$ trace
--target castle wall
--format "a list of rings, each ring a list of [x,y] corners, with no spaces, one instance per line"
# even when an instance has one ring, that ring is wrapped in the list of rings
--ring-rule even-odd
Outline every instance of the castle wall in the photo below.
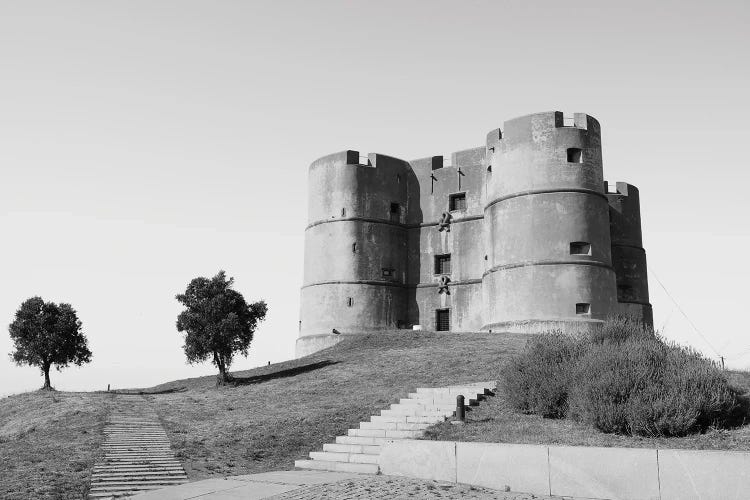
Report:
[[[488,182],[485,215],[489,247],[489,268],[484,278],[486,308],[484,329],[527,330],[529,322],[565,321],[575,322],[606,318],[616,308],[615,275],[612,268],[607,199],[603,192],[601,153],[599,124],[592,118],[582,114],[575,115],[575,126],[564,127],[562,113],[552,112],[522,117],[505,123],[501,139],[488,143],[492,173]],[[569,149],[579,150],[580,156],[569,162]],[[574,249],[573,245],[580,244],[589,250]]]
[[[433,156],[408,162],[376,153],[362,158],[357,151],[345,151],[321,158],[310,165],[308,223],[305,241],[305,271],[301,297],[300,334],[296,350],[301,356],[337,343],[343,336],[418,325],[436,330],[437,310],[448,310],[451,331],[502,331],[541,332],[554,327],[569,331],[588,330],[612,313],[633,313],[650,322],[645,254],[642,246],[638,192],[633,186],[618,182],[617,193],[607,193],[603,179],[599,122],[586,114],[576,114],[571,124],[558,111],[519,117],[488,133],[485,145],[453,153],[449,159]],[[436,256],[450,255],[450,270],[436,268]],[[450,223],[442,231],[439,223],[445,211],[451,215]],[[448,291],[438,292],[443,270],[448,280]],[[453,197],[464,198],[451,204]]]
[[[653,322],[651,306],[649,302],[649,296],[647,276],[646,253],[642,245],[639,191],[635,186],[621,182],[616,182],[616,193],[608,193],[612,255],[613,267],[616,273],[617,287],[618,313],[634,316],[641,319],[651,326]]]
[[[300,334],[298,353],[307,350],[306,342],[327,342],[318,336],[354,333],[397,328],[407,319],[407,301],[405,283],[407,267],[407,233],[404,225],[408,196],[408,184],[412,175],[407,162],[380,155],[373,155],[361,160],[357,151],[345,151],[321,158],[312,164],[309,171],[309,223],[305,233],[305,271],[301,297]],[[393,214],[392,203],[399,206],[397,213]]]

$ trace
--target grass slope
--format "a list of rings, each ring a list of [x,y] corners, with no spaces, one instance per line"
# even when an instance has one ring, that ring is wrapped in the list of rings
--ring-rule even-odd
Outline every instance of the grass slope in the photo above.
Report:
[[[85,499],[89,488],[91,469],[100,452],[100,446],[103,441],[102,431],[111,396],[94,393],[67,393],[39,391],[8,397],[0,400],[0,498],[9,500],[22,499]]]
[[[185,388],[183,392],[145,396],[152,400],[169,433],[172,444],[192,480],[217,475],[242,474],[292,468],[295,459],[305,458],[309,451],[316,450],[356,425],[420,386],[437,386],[494,379],[499,362],[522,347],[524,337],[518,335],[434,333],[401,331],[358,336],[331,348],[301,359],[233,374],[239,378],[239,386],[215,388],[215,376],[177,381],[152,388],[156,392]]]

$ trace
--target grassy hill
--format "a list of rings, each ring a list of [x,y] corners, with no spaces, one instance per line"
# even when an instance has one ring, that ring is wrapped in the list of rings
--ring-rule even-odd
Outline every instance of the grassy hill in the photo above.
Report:
[[[153,391],[179,390],[183,391],[149,396],[166,427],[173,446],[191,478],[198,479],[218,474],[240,474],[292,468],[295,459],[304,458],[309,451],[321,449],[322,445],[406,395],[418,386],[438,386],[496,378],[499,364],[509,355],[523,347],[524,336],[515,335],[406,332],[402,331],[360,336],[345,340],[331,348],[301,359],[236,373],[238,386],[216,388],[214,376],[177,381],[152,388]]]
[[[3,398],[0,402],[0,498],[10,500],[46,498],[53,499],[76,499],[85,498],[90,480],[91,469],[100,452],[100,446],[103,441],[102,429],[113,396],[99,393],[69,393],[38,391]]]
[[[215,387],[215,375],[169,382],[149,389],[138,390],[153,404],[166,429],[174,449],[192,481],[216,475],[232,475],[292,468],[294,460],[301,458],[397,400],[419,386],[437,386],[496,379],[502,362],[520,350],[528,337],[522,335],[477,333],[465,334],[401,331],[351,337],[334,347],[301,359],[234,373],[236,386]],[[36,392],[0,399],[0,498],[81,498],[86,489],[91,467],[99,453],[103,423],[110,408],[118,404],[117,393],[52,393]],[[553,421],[509,411],[501,393],[470,413],[470,425],[459,427],[448,425],[433,427],[433,438],[617,446],[651,446],[717,448],[750,450],[750,435],[745,428],[666,442],[601,434],[589,428],[565,421]],[[748,375],[730,374],[736,383],[750,389]]]

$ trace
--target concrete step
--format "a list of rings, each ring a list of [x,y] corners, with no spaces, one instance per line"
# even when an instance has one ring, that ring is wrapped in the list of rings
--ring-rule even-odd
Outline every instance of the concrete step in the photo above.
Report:
[[[378,462],[379,455],[370,454],[352,453],[324,452],[310,452],[309,457],[314,460],[334,462],[364,463],[377,464]]]
[[[415,397],[415,393],[410,393],[408,398],[403,398],[399,400],[399,404],[420,404],[424,405],[428,404],[451,405],[456,406],[456,397],[451,396],[447,397],[440,397],[436,398],[431,396],[421,398]],[[465,401],[465,405],[477,406],[483,397],[476,396],[478,397],[466,398]]]
[[[349,429],[348,436],[355,437],[374,437],[397,438],[412,438],[421,436],[422,432],[413,430],[390,430],[368,429]]]
[[[379,466],[376,464],[367,464],[343,462],[332,462],[317,460],[299,460],[295,461],[295,468],[314,470],[321,470],[345,472],[357,473],[376,474],[379,472]]]
[[[411,409],[398,409],[394,410],[390,409],[381,411],[381,416],[414,416],[437,417],[444,417],[452,414],[454,410],[446,411],[425,410],[416,408]]]
[[[336,439],[336,444],[343,444],[366,445],[366,446],[381,445],[388,441],[392,441],[399,438],[373,437],[351,436],[337,436]]]
[[[161,478],[166,477],[187,477],[184,471],[176,471],[104,471],[94,472],[91,477],[102,480],[106,478],[117,478],[121,477],[130,478],[146,478],[157,477]]]
[[[406,423],[408,416],[404,415],[391,415],[385,416],[379,415],[375,415],[370,418],[370,422],[394,422],[396,423],[401,422]]]
[[[423,430],[430,426],[430,424],[422,423],[391,422],[360,422],[360,429],[394,430]]]
[[[447,412],[451,412],[455,411],[457,405],[454,403],[452,404],[433,404],[417,405],[407,404],[403,405],[399,404],[395,404],[391,405],[390,410],[395,412],[406,411],[419,410],[424,411]]]
[[[407,416],[407,423],[423,423],[432,424],[442,422],[446,420],[445,414],[440,416]]]
[[[368,454],[378,455],[383,447],[379,445],[368,445],[346,444],[334,444],[328,443],[323,445],[323,451],[330,452]]]

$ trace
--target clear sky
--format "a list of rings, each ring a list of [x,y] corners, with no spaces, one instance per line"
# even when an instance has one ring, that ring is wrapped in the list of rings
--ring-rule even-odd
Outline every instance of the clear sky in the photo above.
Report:
[[[540,111],[587,112],[601,121],[606,180],[631,182],[641,189],[644,238],[656,324],[668,338],[693,346],[713,357],[723,353],[732,367],[750,367],[750,331],[748,327],[749,169],[747,158],[750,106],[750,9],[747,2],[649,1],[272,1],[1,1],[0,9],[0,395],[37,388],[44,382],[36,369],[15,367],[8,358],[11,344],[6,328],[22,300],[34,295],[74,304],[94,354],[92,364],[51,374],[53,386],[65,390],[144,386],[216,371],[212,365],[186,366],[175,322],[180,307],[174,298],[194,276],[211,276],[224,268],[248,300],[266,299],[270,315],[257,331],[250,358],[236,358],[234,370],[292,358],[296,339],[306,217],[306,179],[308,163],[322,155],[350,148],[411,159],[482,145],[487,132],[513,117]],[[656,281],[657,276],[705,338],[696,332]]]

